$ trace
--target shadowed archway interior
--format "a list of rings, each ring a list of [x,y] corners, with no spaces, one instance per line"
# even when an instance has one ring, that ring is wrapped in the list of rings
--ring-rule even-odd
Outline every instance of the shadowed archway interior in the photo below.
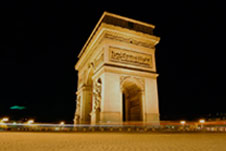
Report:
[[[128,82],[126,82],[123,87],[122,98],[124,99],[122,100],[123,106],[123,121],[142,121],[143,117],[142,116],[142,93],[140,88],[134,83],[130,81]]]

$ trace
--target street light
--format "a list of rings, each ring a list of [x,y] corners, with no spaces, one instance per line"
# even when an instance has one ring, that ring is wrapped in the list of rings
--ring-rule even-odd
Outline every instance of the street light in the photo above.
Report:
[[[204,124],[205,122],[205,120],[204,119],[200,119],[199,122],[200,123]]]
[[[4,117],[1,121],[0,119],[0,122],[8,122],[9,120],[9,118],[8,117]]]
[[[186,121],[180,121],[180,124],[184,125],[185,123],[186,125]]]
[[[29,124],[33,124],[34,122],[34,120],[32,119],[27,122]]]
[[[200,119],[199,121],[200,125],[200,128],[203,129],[204,125],[202,125],[206,122],[205,121],[204,119]]]
[[[66,123],[62,121],[61,123],[60,121],[60,124],[61,126],[65,124]]]

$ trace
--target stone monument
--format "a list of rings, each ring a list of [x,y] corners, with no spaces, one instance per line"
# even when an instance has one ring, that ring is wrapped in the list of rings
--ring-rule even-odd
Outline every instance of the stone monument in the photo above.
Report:
[[[77,98],[76,103],[77,103],[74,121],[75,124],[90,123],[90,124],[107,123],[121,123],[125,122],[138,121],[146,123],[155,122],[159,123],[159,111],[157,85],[157,77],[155,61],[155,45],[159,43],[160,38],[153,35],[154,25],[149,24],[132,19],[106,12],[104,12],[78,56],[79,59],[75,67],[78,72]]]

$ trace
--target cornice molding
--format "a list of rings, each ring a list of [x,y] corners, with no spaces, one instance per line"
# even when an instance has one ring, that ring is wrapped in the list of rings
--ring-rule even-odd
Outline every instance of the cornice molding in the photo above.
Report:
[[[118,41],[124,43],[130,44],[141,47],[151,49],[153,50],[156,44],[159,42],[160,38],[155,36],[145,34],[134,31],[128,30],[130,29],[125,29],[121,27],[117,27],[112,25],[104,24],[104,22],[94,36],[90,43],[86,48],[86,49],[80,57],[79,60],[75,66],[75,69],[79,70],[78,69],[80,65],[84,60],[88,60],[88,57],[90,57],[89,53],[94,53],[94,50],[96,50],[97,44],[101,44],[101,41],[102,43],[104,39],[108,39]]]

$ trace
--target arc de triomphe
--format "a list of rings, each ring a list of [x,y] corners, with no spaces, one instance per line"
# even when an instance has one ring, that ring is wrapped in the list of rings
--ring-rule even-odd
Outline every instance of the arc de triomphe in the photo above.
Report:
[[[75,124],[82,123],[89,123],[93,124],[104,123],[119,123],[132,121],[155,122],[159,122],[159,111],[157,85],[157,77],[155,61],[155,45],[159,43],[160,38],[153,35],[154,26],[146,23],[124,17],[106,12],[105,11],[78,56],[79,59],[75,67],[78,72],[77,100],[76,101],[77,104],[74,121]]]

